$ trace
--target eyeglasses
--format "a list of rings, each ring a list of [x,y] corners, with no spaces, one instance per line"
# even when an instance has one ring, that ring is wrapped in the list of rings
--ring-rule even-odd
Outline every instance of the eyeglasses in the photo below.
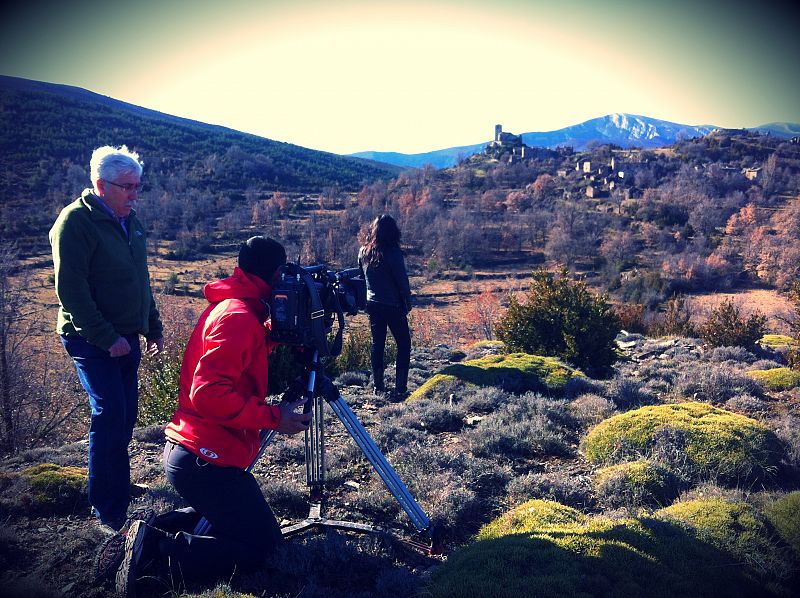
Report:
[[[116,183],[103,179],[105,183],[112,185],[116,187],[120,188],[129,193],[133,191],[140,192],[144,189],[143,183],[138,183],[134,184],[132,183],[120,184]]]

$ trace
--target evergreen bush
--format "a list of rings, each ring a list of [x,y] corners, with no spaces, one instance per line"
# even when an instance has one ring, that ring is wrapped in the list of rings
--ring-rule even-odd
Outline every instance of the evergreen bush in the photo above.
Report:
[[[164,424],[170,421],[177,407],[180,384],[180,372],[185,346],[185,342],[167,344],[162,352],[155,356],[142,360],[139,371],[139,408],[136,426],[147,426]]]
[[[763,337],[766,331],[767,317],[760,312],[756,312],[745,318],[730,299],[726,299],[717,307],[713,309],[709,317],[701,326],[699,330],[700,337],[710,345],[714,347],[727,346],[739,346],[747,348],[755,348],[756,343]]]
[[[344,334],[341,353],[334,359],[327,369],[329,374],[336,375],[346,372],[371,369],[371,355],[372,340],[369,328],[365,327],[348,327]],[[390,364],[396,361],[397,349],[396,344],[391,334],[387,333],[384,354],[384,364]]]
[[[530,289],[526,298],[521,302],[512,296],[506,313],[496,325],[497,337],[507,345],[510,351],[522,351],[530,354],[557,357],[572,364],[593,376],[606,376],[617,359],[614,340],[621,328],[619,320],[605,296],[593,295],[584,282],[573,282],[565,268],[558,276],[542,270],[533,273]]]

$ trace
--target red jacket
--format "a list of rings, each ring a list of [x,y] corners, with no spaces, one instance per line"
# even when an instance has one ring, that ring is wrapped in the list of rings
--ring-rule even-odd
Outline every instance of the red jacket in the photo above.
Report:
[[[268,310],[263,302],[271,296],[270,286],[258,277],[235,268],[231,277],[206,284],[204,293],[210,304],[200,317],[187,345],[180,373],[179,407],[165,430],[167,437],[214,465],[246,468],[256,456],[260,445],[260,429],[276,429],[280,420],[280,412],[277,406],[266,404],[268,377],[268,356],[273,346],[269,338]]]

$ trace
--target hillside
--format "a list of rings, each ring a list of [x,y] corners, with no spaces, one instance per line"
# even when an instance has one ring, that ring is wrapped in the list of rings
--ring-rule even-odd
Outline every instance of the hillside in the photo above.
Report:
[[[7,239],[43,234],[51,222],[55,211],[88,184],[88,163],[92,149],[104,144],[127,145],[140,153],[146,165],[145,183],[152,185],[154,175],[181,180],[181,187],[209,189],[214,193],[237,192],[320,192],[327,187],[355,191],[365,183],[394,176],[400,170],[393,166],[330,154],[161,113],[128,104],[78,88],[0,76],[0,152],[4,167],[0,180],[0,234]]]

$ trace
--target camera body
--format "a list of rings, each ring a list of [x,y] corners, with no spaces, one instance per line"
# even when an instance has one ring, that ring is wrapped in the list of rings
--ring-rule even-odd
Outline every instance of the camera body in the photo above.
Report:
[[[297,346],[303,346],[319,350],[321,356],[337,354],[327,346],[327,336],[330,332],[335,318],[339,320],[339,338],[344,325],[343,314],[354,315],[366,308],[366,282],[359,268],[346,269],[339,272],[328,270],[324,264],[303,267],[293,263],[287,263],[283,268],[279,282],[274,286],[270,306],[272,322],[271,339],[276,342]]]

